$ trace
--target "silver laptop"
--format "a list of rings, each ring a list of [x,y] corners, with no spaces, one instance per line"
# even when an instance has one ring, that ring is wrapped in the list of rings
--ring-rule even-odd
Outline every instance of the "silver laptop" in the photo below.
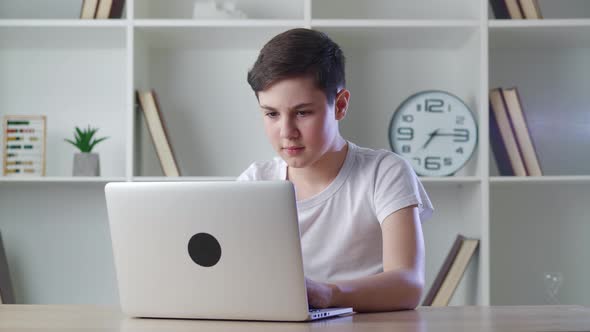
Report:
[[[120,300],[122,311],[132,317],[297,321],[310,320],[351,313],[353,308],[308,309],[294,189],[289,181],[265,181],[247,182],[219,181],[215,182],[132,182],[108,183],[105,187],[106,199]]]

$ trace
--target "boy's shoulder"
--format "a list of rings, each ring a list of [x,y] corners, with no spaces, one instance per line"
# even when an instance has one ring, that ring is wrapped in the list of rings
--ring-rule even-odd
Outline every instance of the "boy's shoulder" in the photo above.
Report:
[[[388,168],[393,167],[397,167],[401,169],[404,169],[408,167],[412,168],[411,167],[408,161],[404,158],[392,151],[383,149],[374,149],[358,146],[351,143],[355,152],[356,158],[358,163],[361,168],[380,168],[384,167]]]
[[[281,179],[281,171],[284,161],[280,157],[276,157],[270,160],[262,160],[253,162],[236,180],[249,180],[253,181],[268,180],[277,180]]]

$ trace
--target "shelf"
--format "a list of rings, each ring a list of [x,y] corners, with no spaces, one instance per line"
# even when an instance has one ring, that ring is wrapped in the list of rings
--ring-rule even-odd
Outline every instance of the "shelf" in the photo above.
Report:
[[[480,11],[480,5],[477,1],[467,0],[447,0],[443,1],[433,0],[407,1],[408,0],[367,0],[363,1],[353,0],[311,0],[311,10],[312,18],[328,19],[335,18],[360,19],[468,19],[476,19]]]
[[[74,28],[85,27],[123,27],[129,24],[129,20],[117,19],[92,20],[88,19],[0,19],[0,27],[70,27]]]
[[[586,183],[590,184],[590,176],[545,176],[537,177],[529,176],[525,177],[507,176],[497,176],[493,177],[490,177],[490,182],[494,184],[516,184],[535,183],[558,184],[569,184]]]
[[[590,20],[508,20],[504,21],[489,21],[489,37],[490,49],[500,48],[513,49],[550,49],[559,51],[560,48],[590,48]]]
[[[473,176],[451,176],[447,177],[420,177],[420,181],[425,184],[464,184],[481,183],[481,178]]]
[[[44,21],[38,25],[0,25],[0,50],[7,48],[50,49],[77,49],[119,48],[121,49],[125,48],[126,42],[126,30],[122,24],[107,24],[110,22],[92,22],[88,24],[84,22],[73,21],[60,21],[63,23],[52,24],[48,24]],[[66,22],[72,23],[67,25]]]
[[[509,19],[501,19],[499,20],[495,19],[488,21],[488,25],[491,29],[512,28],[546,27],[583,27],[590,26],[590,19],[527,19],[523,20]]]
[[[476,20],[404,20],[400,19],[396,20],[392,19],[311,19],[311,25],[313,28],[332,27],[424,27],[428,28],[449,27],[479,27],[480,22]]]
[[[271,1],[263,0],[234,0],[229,2],[234,4],[236,9],[246,14],[249,19],[303,19],[304,15],[304,1],[300,0],[275,0]],[[176,0],[172,1],[152,0],[143,0],[139,1],[134,1],[134,17],[141,19],[192,19],[194,10],[194,0]],[[227,1],[216,1],[219,6]]]
[[[342,21],[346,24],[328,24],[311,27],[325,32],[343,48],[372,49],[380,49],[384,48],[397,49],[409,48],[414,49],[460,49],[466,47],[474,38],[478,37],[479,26],[468,24],[437,24],[430,21],[415,22],[418,24],[408,24],[401,21],[389,21],[392,25],[369,24],[370,21],[360,21],[358,26],[348,25],[352,21]]]
[[[246,27],[284,27],[288,28],[301,27],[305,26],[306,22],[302,20],[255,19],[231,20],[204,20],[182,19],[139,19],[133,21],[133,26],[138,27]]]
[[[0,177],[0,183],[87,183],[98,183],[119,182],[123,182],[127,179],[123,177],[63,177],[57,176],[35,177]]]
[[[200,25],[200,23],[193,25],[167,25],[165,24],[160,26],[152,25],[140,26],[136,27],[136,37],[146,48],[190,49],[198,49],[202,50],[211,49],[234,49],[245,48],[256,50],[260,48],[275,35],[291,28],[297,27],[297,25],[291,26],[278,25],[271,24],[267,26],[255,26],[251,25],[245,26],[232,26],[222,25],[218,26],[210,25]],[[227,40],[233,40],[229,44]]]

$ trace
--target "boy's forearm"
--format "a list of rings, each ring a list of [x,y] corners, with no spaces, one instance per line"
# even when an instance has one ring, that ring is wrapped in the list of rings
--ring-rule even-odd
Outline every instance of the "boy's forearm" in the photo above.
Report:
[[[342,281],[331,284],[332,290],[332,306],[343,307],[353,307],[355,311],[360,312],[389,311],[411,309],[417,308],[423,289],[423,280],[415,271],[407,270],[397,270],[380,273],[376,275],[348,281]]]

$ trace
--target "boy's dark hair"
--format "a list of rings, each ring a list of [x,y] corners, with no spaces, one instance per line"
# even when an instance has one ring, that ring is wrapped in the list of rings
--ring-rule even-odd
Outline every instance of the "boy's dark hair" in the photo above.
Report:
[[[345,87],[345,58],[339,46],[324,33],[310,29],[296,28],[284,32],[274,37],[263,46],[253,67],[248,73],[247,80],[257,96],[259,91],[264,90],[270,85],[282,79],[306,75],[310,75],[315,78],[316,86],[325,92],[328,103],[333,103],[339,88]]]

